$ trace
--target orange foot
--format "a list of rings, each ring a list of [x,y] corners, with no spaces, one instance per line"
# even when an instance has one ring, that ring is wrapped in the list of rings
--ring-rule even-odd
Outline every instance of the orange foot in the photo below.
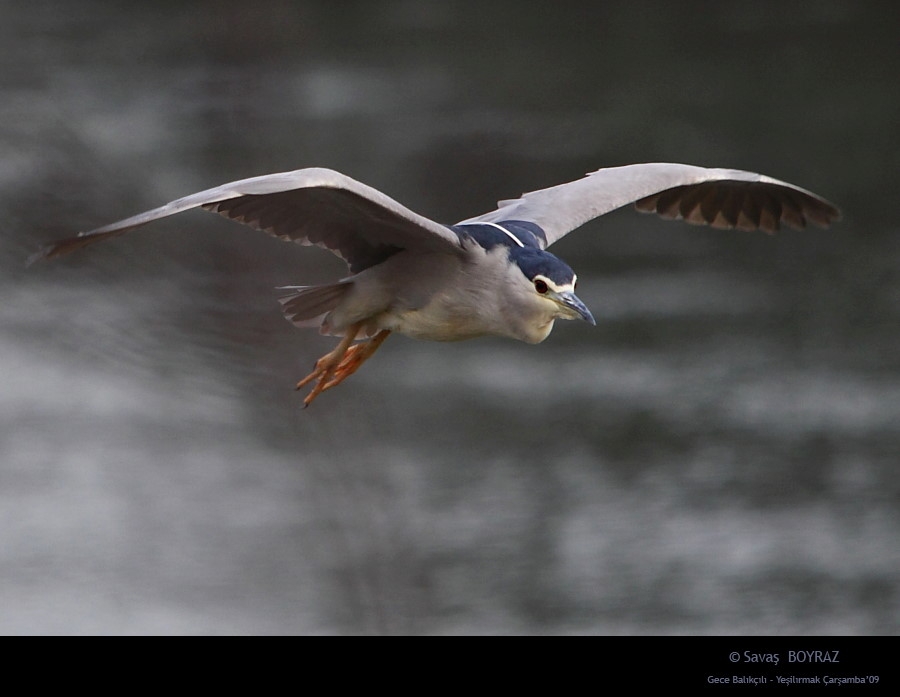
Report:
[[[318,360],[313,371],[297,383],[296,389],[300,389],[314,380],[316,384],[304,400],[304,407],[308,407],[321,392],[336,386],[359,369],[362,364],[377,350],[391,332],[383,329],[370,339],[355,345],[351,345],[361,329],[361,324],[350,327],[344,337],[335,349]]]

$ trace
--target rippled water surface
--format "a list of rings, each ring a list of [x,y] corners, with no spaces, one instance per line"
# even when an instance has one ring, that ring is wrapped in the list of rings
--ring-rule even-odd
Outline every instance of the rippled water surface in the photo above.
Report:
[[[537,4],[461,2],[446,3],[138,3],[54,2],[10,4],[0,29],[0,631],[6,633],[585,633],[897,634],[900,624],[900,240],[895,211],[899,107],[897,21],[852,2],[820,2],[806,6],[746,3],[568,3],[549,14]],[[339,261],[321,250],[293,247],[204,213],[189,213],[59,261],[25,268],[24,261],[40,244],[232,179],[313,165],[337,168],[445,223],[489,210],[496,200],[575,178],[601,166],[658,160],[746,168],[798,183],[840,204],[845,219],[830,230],[789,231],[774,237],[702,229],[621,211],[590,224],[553,248],[579,272],[579,291],[599,325],[564,323],[539,347],[492,339],[440,346],[393,336],[359,374],[306,410],[291,387],[333,341],[292,327],[280,317],[274,286],[324,281],[344,273]]]

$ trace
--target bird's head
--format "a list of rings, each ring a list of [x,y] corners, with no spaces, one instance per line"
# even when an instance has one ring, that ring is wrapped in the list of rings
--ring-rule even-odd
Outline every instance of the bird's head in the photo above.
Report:
[[[530,340],[536,342],[541,341],[549,334],[555,319],[575,320],[580,319],[596,325],[591,312],[575,294],[577,278],[571,267],[551,253],[532,247],[516,247],[510,249],[509,258],[521,274],[514,272],[518,311],[529,325]]]

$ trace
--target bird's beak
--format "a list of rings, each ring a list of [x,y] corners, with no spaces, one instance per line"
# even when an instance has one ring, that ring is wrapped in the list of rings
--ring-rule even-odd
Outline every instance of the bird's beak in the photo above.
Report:
[[[596,325],[596,322],[587,306],[572,292],[565,291],[559,292],[550,292],[550,297],[563,307],[563,316],[567,319],[581,319],[588,322],[592,325]]]

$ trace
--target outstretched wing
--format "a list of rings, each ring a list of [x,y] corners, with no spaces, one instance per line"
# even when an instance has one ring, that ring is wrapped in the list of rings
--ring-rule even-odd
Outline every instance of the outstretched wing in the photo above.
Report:
[[[717,228],[759,229],[772,234],[783,223],[795,228],[804,228],[808,221],[824,227],[841,216],[835,206],[811,192],[764,175],[738,170],[705,168],[675,163],[647,163],[601,169],[576,181],[524,194],[521,198],[499,202],[497,210],[462,222],[467,223],[484,222],[523,221],[535,223],[545,232],[547,246],[588,221],[630,203],[642,212],[654,212],[665,218],[681,218],[691,223],[707,224]]]
[[[344,259],[353,274],[380,262],[400,249],[412,249],[461,252],[459,237],[448,228],[413,212],[379,191],[330,169],[309,168],[295,171],[265,175],[233,182],[179,199],[155,209],[47,246],[35,258],[54,258],[101,240],[111,238],[148,223],[193,208],[202,207],[289,241],[326,248]]]

